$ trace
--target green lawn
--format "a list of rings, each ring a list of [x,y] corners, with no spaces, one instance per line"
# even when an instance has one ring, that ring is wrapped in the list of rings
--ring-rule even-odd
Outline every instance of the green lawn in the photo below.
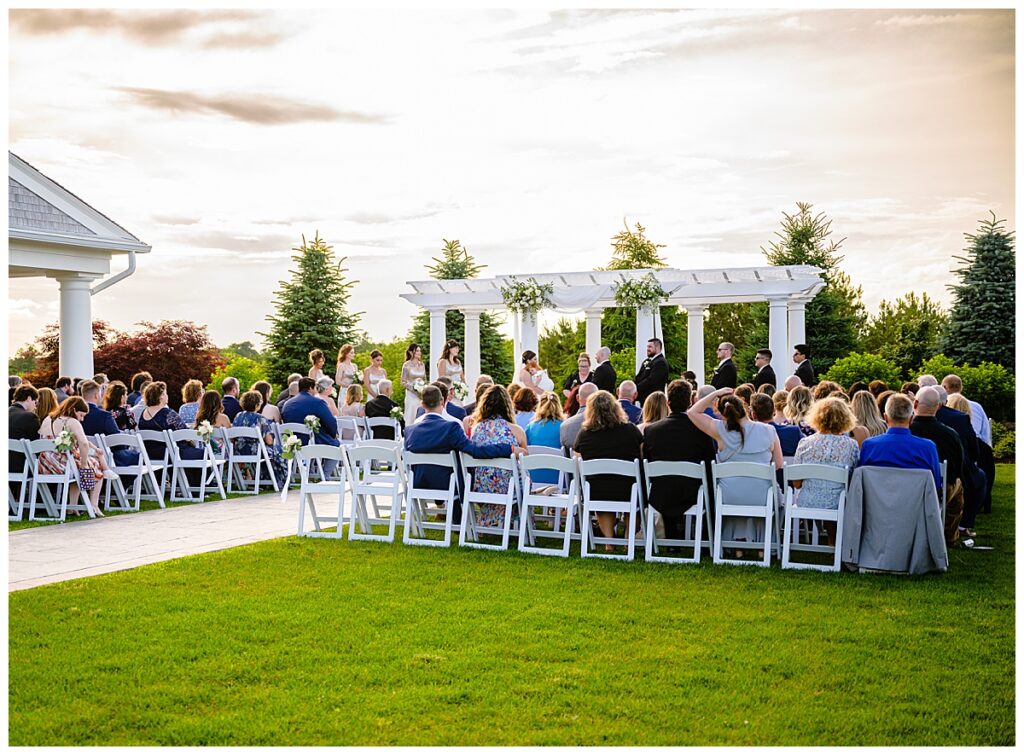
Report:
[[[950,573],[918,578],[787,572],[752,567],[647,565],[484,552],[288,538],[10,594],[9,744],[170,745],[461,744],[1014,745],[1014,466],[1000,466],[993,515],[979,517],[980,540],[995,551],[951,553]]]

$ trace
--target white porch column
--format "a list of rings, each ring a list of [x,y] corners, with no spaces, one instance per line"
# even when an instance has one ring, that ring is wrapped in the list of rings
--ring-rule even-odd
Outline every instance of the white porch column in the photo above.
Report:
[[[59,372],[62,376],[88,378],[94,374],[91,310],[91,297],[90,286],[96,276],[72,274],[58,277],[60,294]]]
[[[512,381],[516,381],[521,364],[522,345],[521,334],[521,318],[518,312],[512,312],[512,329],[513,349],[512,362],[513,360],[512,371]]]
[[[636,343],[635,370],[639,371],[641,363],[647,358],[647,341],[654,337],[655,321],[655,310],[639,308],[636,311]]]
[[[784,368],[775,367],[778,376],[794,374],[795,366],[792,360],[792,355],[797,344],[806,344],[805,317],[805,311],[806,301],[799,299],[791,299],[788,303],[788,329],[789,333],[788,348],[784,361],[779,365]]]
[[[703,327],[704,305],[686,306],[688,327],[687,336],[687,370],[694,372],[698,386],[705,385],[704,366],[704,331]]]
[[[430,381],[436,380],[439,376],[435,374],[437,361],[440,357],[446,340],[446,310],[442,308],[438,309],[432,308],[430,312],[430,342],[426,359]]]
[[[772,298],[768,300],[769,308],[769,340],[768,347],[772,353],[772,364],[779,386],[791,374],[793,365],[788,348],[787,300],[783,298]]]
[[[654,310],[654,314],[653,337],[662,340],[664,347],[664,337],[662,329],[662,325],[660,311],[660,306]]]
[[[585,310],[586,326],[585,351],[589,354],[592,360],[594,360],[596,351],[601,347],[601,321],[603,310],[597,309]]]
[[[463,308],[462,312],[465,318],[465,337],[462,351],[463,355],[465,377],[468,387],[472,390],[481,371],[480,338],[480,311]]]
[[[521,353],[530,350],[537,353],[539,348],[538,321],[538,313],[524,313],[521,315],[520,352],[520,362],[521,360]]]

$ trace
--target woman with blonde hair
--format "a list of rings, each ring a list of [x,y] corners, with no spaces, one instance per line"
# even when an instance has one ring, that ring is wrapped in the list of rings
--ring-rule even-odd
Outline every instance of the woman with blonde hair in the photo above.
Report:
[[[203,393],[203,385],[198,379],[190,379],[183,386],[181,392],[183,402],[177,412],[184,422],[191,427],[195,426],[197,413],[199,408],[199,400]]]
[[[875,397],[867,390],[856,392],[851,398],[850,407],[855,418],[856,425],[853,429],[853,436],[861,446],[865,438],[886,434],[887,427],[878,409]]]
[[[970,419],[972,413],[969,401],[960,393],[956,393],[954,394],[949,394],[947,399],[946,406],[960,412],[967,414]]]
[[[667,395],[664,391],[655,391],[648,396],[643,406],[642,413],[642,420],[638,427],[642,432],[647,425],[665,419],[670,412]]]
[[[561,403],[557,395],[552,392],[545,392],[540,398],[532,419],[525,427],[526,442],[531,446],[541,446],[560,449],[560,429],[564,419],[564,415]],[[531,481],[536,484],[553,485],[558,481],[559,473],[554,470],[537,470],[531,474]],[[523,393],[532,394],[531,390]]]
[[[807,387],[797,386],[789,392],[784,414],[789,423],[800,428],[801,432],[804,436],[813,434],[814,430],[804,421],[810,411],[812,404],[812,393]]]

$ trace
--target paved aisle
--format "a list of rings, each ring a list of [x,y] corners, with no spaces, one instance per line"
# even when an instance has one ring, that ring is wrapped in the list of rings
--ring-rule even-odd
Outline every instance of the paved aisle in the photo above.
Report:
[[[290,491],[287,503],[282,504],[278,493],[114,516],[95,520],[75,521],[16,531],[9,533],[9,592],[51,583],[117,571],[194,554],[218,550],[295,534],[298,514],[298,493]],[[317,507],[320,514],[332,512],[327,496],[323,496],[323,504]],[[307,513],[307,528],[311,524]]]

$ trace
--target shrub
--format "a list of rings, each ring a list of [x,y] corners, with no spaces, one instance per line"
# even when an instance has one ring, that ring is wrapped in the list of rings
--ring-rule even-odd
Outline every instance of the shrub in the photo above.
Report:
[[[241,393],[249,390],[256,381],[267,380],[266,368],[262,363],[246,357],[234,357],[214,372],[206,386],[207,390],[215,390],[220,391],[222,382],[228,376],[235,377],[239,382]],[[271,394],[276,397],[276,393],[272,390]]]
[[[1015,430],[1014,426],[1008,423],[992,421],[993,452],[994,458],[998,461],[1004,461],[1013,463],[1015,460]]]
[[[900,380],[900,370],[893,362],[880,356],[853,352],[849,356],[839,359],[834,363],[822,379],[833,381],[846,388],[858,381],[869,383],[874,380],[881,380],[891,387],[899,388]]]
[[[940,381],[948,374],[957,374],[962,379],[964,395],[973,400],[981,403],[989,417],[995,422],[1015,419],[1015,378],[1004,366],[990,362],[983,362],[977,366],[955,365],[952,359],[944,355],[938,355],[922,364],[919,374],[932,374]]]

